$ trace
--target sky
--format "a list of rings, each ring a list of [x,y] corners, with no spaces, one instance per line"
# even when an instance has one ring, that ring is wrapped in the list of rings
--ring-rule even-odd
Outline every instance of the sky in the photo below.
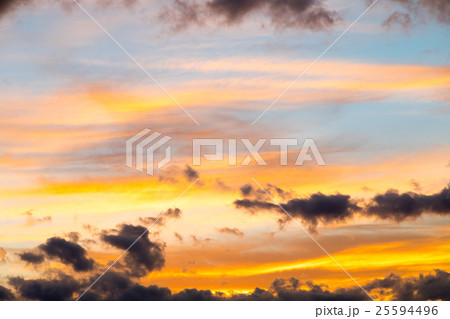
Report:
[[[449,29],[450,5],[444,0],[378,0],[361,18],[371,1],[265,0],[244,1],[204,0],[146,1],[142,0],[104,1],[0,0],[0,300],[74,300],[78,298],[105,300],[394,300],[449,300],[450,160],[450,52]],[[125,166],[127,140],[146,128],[171,137],[172,161],[152,176]],[[192,142],[193,138],[238,139],[238,165],[230,166],[227,159],[192,165]],[[255,143],[262,138],[296,138],[302,143],[289,149],[288,165],[281,166],[276,148],[265,145],[260,150],[268,165],[259,166],[253,158],[247,166],[241,164],[247,155],[241,138]],[[313,139],[325,161],[324,167],[311,160],[297,167],[295,160],[305,139]],[[307,69],[306,73],[261,117],[262,113]],[[121,259],[117,259],[149,226],[149,230]],[[92,288],[88,288],[116,259],[116,263]],[[321,57],[322,53],[340,36],[339,40]]]

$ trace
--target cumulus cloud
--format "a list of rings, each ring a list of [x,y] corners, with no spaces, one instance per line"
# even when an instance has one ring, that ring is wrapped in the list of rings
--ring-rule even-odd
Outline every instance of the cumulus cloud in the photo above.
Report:
[[[88,258],[86,249],[74,242],[68,241],[59,237],[50,237],[45,243],[38,246],[35,252],[27,252],[19,253],[18,255],[21,260],[29,264],[37,265],[43,263],[46,258],[55,259],[64,264],[69,265],[77,272],[84,272],[92,270],[94,268],[95,262],[92,258]]]
[[[380,294],[390,296],[388,295],[393,294],[393,299],[401,301],[406,300],[418,301],[423,300],[450,300],[450,273],[443,270],[436,269],[434,274],[422,275],[422,274],[417,277],[402,278],[400,275],[392,274],[382,279],[376,279],[365,285],[365,288],[371,290],[380,289]]]
[[[22,277],[13,277],[9,279],[8,283],[15,288],[21,297],[21,299],[30,300],[55,301],[72,300],[75,292],[79,291],[80,283],[70,276],[59,274],[58,278],[48,279],[31,279],[27,280]]]
[[[335,222],[346,222],[357,214],[369,217],[375,217],[382,220],[391,220],[397,222],[401,222],[407,220],[414,220],[426,213],[441,215],[450,215],[450,185],[438,193],[430,195],[419,194],[414,192],[400,193],[395,190],[389,190],[383,194],[379,194],[370,199],[364,206],[359,199],[353,199],[348,195],[337,194],[335,195],[327,195],[320,193],[313,194],[308,197],[302,198],[294,198],[282,203],[278,206],[269,198],[265,198],[250,186],[246,184],[241,190],[242,195],[247,198],[235,200],[234,204],[237,209],[244,209],[253,214],[265,211],[278,212],[281,216],[278,221],[281,225],[291,220],[283,210],[287,211],[293,218],[298,218],[309,226],[310,231],[315,231],[319,223],[325,224]],[[270,185],[267,189],[273,189],[274,185]]]
[[[350,199],[350,196],[338,194],[334,195],[325,195],[321,193],[317,193],[305,198],[296,198],[280,204],[282,208],[272,202],[250,199],[235,200],[234,203],[237,208],[243,208],[253,213],[256,213],[262,210],[268,210],[275,211],[282,214],[279,220],[280,224],[284,224],[290,220],[290,217],[285,214],[283,210],[287,211],[293,218],[299,218],[309,225],[310,231],[314,231],[320,222],[325,224],[338,221],[342,222],[352,217],[354,213],[360,210],[360,207]]]
[[[85,271],[92,270],[94,266],[94,260],[87,257],[87,251],[81,246],[76,243],[68,241],[62,238],[56,237],[51,238],[47,239],[46,243],[39,246],[39,249],[43,251],[49,258],[55,258],[64,264],[71,265],[75,271]]]
[[[147,228],[140,226],[136,226],[129,224],[120,224],[118,230],[113,230],[103,231],[101,235],[102,242],[103,241],[114,247],[124,250],[129,249],[124,258],[126,264],[129,270],[130,276],[139,277],[145,276],[149,272],[162,269],[165,263],[165,260],[163,252],[163,245],[149,240]]]
[[[5,287],[0,285],[0,301],[10,301],[15,300],[15,297],[11,290]]]
[[[276,295],[278,300],[289,301],[351,301],[370,300],[366,293],[359,287],[356,286],[348,288],[339,288],[334,291],[329,291],[325,285],[317,285],[310,281],[301,284],[296,278],[290,278],[289,280],[277,279],[272,283],[271,288]]]
[[[405,193],[400,193],[395,190],[388,190],[386,193],[377,195],[373,198],[365,210],[365,214],[369,216],[375,216],[381,219],[393,220],[399,222],[406,220],[413,220],[426,213],[431,213],[441,215],[450,215],[450,185],[438,193],[431,195],[418,194],[413,192]]]
[[[296,278],[284,279],[275,279],[267,290],[258,288],[247,294],[234,294],[228,296],[222,292],[213,292],[209,290],[199,290],[195,288],[185,289],[177,293],[172,293],[170,289],[154,285],[144,286],[135,282],[124,274],[113,271],[106,272],[104,277],[83,296],[81,300],[117,300],[132,301],[180,300],[187,301],[194,300],[198,301],[221,300],[273,300],[288,301],[292,300],[301,301],[345,301],[368,300],[368,297],[360,287],[354,286],[332,290],[323,284],[317,284],[310,281],[302,282]],[[376,279],[367,283],[364,288],[376,297],[393,296],[395,300],[450,300],[450,274],[446,271],[437,269],[432,273],[415,277],[403,277],[393,274],[381,279]],[[17,299],[24,300],[71,300],[84,291],[100,274],[95,274],[87,280],[77,280],[70,276],[59,274],[53,278],[33,279],[27,280],[21,277],[11,277],[8,283],[16,289],[17,297],[8,289],[0,286],[0,299],[9,300]]]
[[[26,262],[30,264],[36,265],[40,264],[45,261],[45,256],[42,254],[35,253],[31,252],[23,252],[25,253],[20,253],[19,256],[21,260]]]

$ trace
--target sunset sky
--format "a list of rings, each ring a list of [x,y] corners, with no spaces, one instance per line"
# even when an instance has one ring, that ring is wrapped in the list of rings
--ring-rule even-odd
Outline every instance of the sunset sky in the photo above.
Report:
[[[119,260],[86,297],[101,299],[125,299],[121,294],[109,295],[102,288],[117,275],[147,289],[167,287],[174,298],[189,300],[191,291],[213,298],[257,298],[257,287],[282,300],[282,290],[308,297],[314,291],[338,297],[342,291],[357,299],[369,298],[355,280],[375,299],[450,299],[450,75],[449,2],[436,0],[380,0],[252,126],[253,122],[370,5],[371,1],[317,0],[205,1],[84,0],[78,2],[105,30],[101,29],[73,0],[0,0],[0,299],[76,299],[160,214],[167,212],[129,253]],[[261,153],[268,165],[228,165],[228,159],[192,164],[192,138],[249,139],[254,144],[261,138],[313,138],[327,165],[321,166],[312,161],[302,166],[293,165],[301,145],[289,149],[289,165],[281,167],[275,148],[263,146]],[[171,137],[172,161],[153,176],[125,166],[125,141],[146,128]],[[404,283],[418,284],[439,277],[447,294],[429,296],[419,289],[415,297],[402,291]],[[353,281],[253,180],[257,180],[352,277]],[[103,31],[106,30],[186,110],[187,114]],[[238,164],[248,155],[238,139]],[[41,296],[28,290],[31,283],[43,285]],[[45,295],[51,284],[58,285],[59,296]],[[390,286],[379,283],[386,276],[396,282]],[[174,205],[175,200],[200,178]]]

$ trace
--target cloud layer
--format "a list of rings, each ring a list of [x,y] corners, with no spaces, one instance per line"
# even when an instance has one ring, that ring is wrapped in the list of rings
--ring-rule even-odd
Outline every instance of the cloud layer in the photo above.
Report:
[[[267,211],[273,211],[281,214],[280,225],[291,220],[283,210],[287,211],[293,218],[298,218],[308,225],[311,231],[315,231],[319,223],[326,224],[336,222],[346,222],[357,214],[378,219],[399,222],[416,219],[426,213],[441,215],[450,215],[450,186],[435,194],[427,195],[412,192],[400,193],[395,190],[389,190],[382,194],[376,195],[366,203],[347,195],[338,194],[334,195],[327,195],[320,193],[313,194],[305,198],[294,198],[280,204],[281,208],[277,205],[260,190],[256,190],[250,185],[246,185],[241,188],[241,192],[246,198],[234,201],[235,208],[244,209],[252,213]],[[266,190],[272,194],[274,187],[270,184]],[[278,196],[285,194],[281,190],[277,190]]]
[[[241,300],[318,301],[349,301],[368,300],[368,297],[360,287],[355,286],[330,290],[325,284],[317,284],[310,281],[302,282],[296,278],[284,279],[280,278],[273,281],[269,289],[255,288],[253,292],[246,294],[234,294],[227,296],[221,292],[214,292],[209,290],[185,289],[174,294],[170,289],[154,285],[144,286],[132,280],[124,274],[109,270],[96,285],[83,296],[82,300],[160,301],[165,300],[199,301],[218,300]],[[392,295],[394,300],[450,300],[450,275],[447,271],[437,269],[434,273],[415,277],[402,277],[395,274],[391,274],[381,279],[374,279],[363,287],[372,294],[382,298]],[[14,288],[15,294],[10,289],[0,286],[0,300],[73,300],[77,295],[85,290],[92,280],[100,274],[96,274],[87,280],[77,280],[72,277],[59,273],[50,278],[34,279],[27,280],[21,277],[11,277],[8,283]]]

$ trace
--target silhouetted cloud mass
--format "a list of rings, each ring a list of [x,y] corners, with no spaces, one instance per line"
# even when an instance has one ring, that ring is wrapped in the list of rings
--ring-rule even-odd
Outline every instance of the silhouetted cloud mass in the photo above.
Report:
[[[405,193],[400,193],[395,190],[389,190],[383,194],[376,195],[365,209],[365,214],[369,216],[375,216],[381,219],[390,219],[399,222],[409,219],[415,219],[426,213],[431,213],[441,215],[450,215],[450,185],[438,193],[431,195],[418,194],[413,192]]]
[[[141,226],[136,226],[129,224],[119,224],[119,230],[113,230],[103,231],[101,238],[103,241],[113,246],[122,250],[129,249],[124,258],[126,264],[129,269],[131,276],[140,277],[144,276],[149,272],[162,269],[165,263],[165,259],[163,253],[163,245],[150,241],[147,229]],[[134,244],[130,249],[129,247],[134,243]]]
[[[82,300],[125,300],[129,301],[140,300],[161,300],[207,301],[212,300],[273,300],[288,301],[292,300],[301,301],[346,301],[369,300],[369,298],[360,287],[354,286],[329,290],[326,285],[314,283],[310,281],[302,282],[295,278],[285,279],[280,278],[274,280],[268,290],[255,288],[253,292],[246,294],[234,294],[228,297],[222,292],[213,292],[209,290],[185,289],[177,293],[172,293],[170,289],[154,285],[144,286],[131,280],[126,274],[110,270],[87,293],[83,295]],[[364,288],[374,296],[384,297],[392,295],[394,300],[450,300],[450,274],[443,270],[436,269],[433,273],[416,277],[403,277],[393,274],[381,279],[376,279],[367,283]],[[86,280],[77,280],[68,275],[60,274],[53,278],[33,279],[27,280],[21,277],[11,277],[8,283],[17,291],[17,297],[7,288],[0,286],[0,299],[7,300],[19,299],[24,300],[73,300],[88,287],[100,274],[96,273]]]
[[[197,179],[199,178],[199,176],[198,172],[188,165],[186,165],[185,169],[183,171],[185,177],[188,181],[192,182]]]
[[[15,300],[15,297],[11,290],[5,287],[0,285],[0,301],[10,301]]]
[[[80,285],[74,278],[69,276],[60,274],[59,278],[49,279],[33,279],[27,280],[21,277],[13,277],[9,279],[8,283],[15,288],[20,295],[22,299],[30,300],[55,301],[72,300],[75,292],[79,291]]]
[[[251,15],[260,14],[269,19],[269,22],[278,29],[291,28],[300,28],[312,30],[322,30],[327,29],[335,24],[340,18],[336,11],[327,9],[321,0],[222,0],[197,1],[174,0],[167,5],[160,14],[160,19],[171,22],[174,30],[179,30],[190,25],[202,25],[212,21],[218,21],[229,25],[238,24]]]
[[[51,238],[47,239],[46,243],[39,246],[39,249],[43,251],[48,257],[53,258],[57,258],[61,262],[68,265],[71,265],[75,271],[85,271],[92,270],[94,266],[94,260],[87,257],[87,251],[81,246],[76,243],[68,241],[62,238],[56,237]]]
[[[44,255],[36,253],[30,252],[23,252],[25,253],[20,253],[19,256],[21,260],[26,262],[30,264],[34,264],[35,265],[40,264],[44,261],[45,257]]]
[[[236,208],[244,209],[253,214],[259,213],[265,211],[277,212],[282,215],[278,221],[282,224],[291,220],[284,211],[288,212],[293,218],[299,218],[309,226],[310,231],[315,231],[319,223],[325,224],[335,222],[345,222],[357,214],[384,220],[391,220],[397,222],[416,219],[424,214],[450,215],[450,186],[435,194],[429,195],[419,194],[414,192],[400,193],[395,190],[389,190],[382,194],[375,195],[364,207],[360,200],[355,199],[351,199],[350,195],[344,195],[340,194],[332,195],[325,195],[321,193],[313,194],[308,197],[302,198],[294,198],[278,205],[274,204],[272,199],[262,196],[248,186],[241,187],[241,193],[247,198],[235,200],[234,204]],[[267,189],[275,187],[271,185]]]

